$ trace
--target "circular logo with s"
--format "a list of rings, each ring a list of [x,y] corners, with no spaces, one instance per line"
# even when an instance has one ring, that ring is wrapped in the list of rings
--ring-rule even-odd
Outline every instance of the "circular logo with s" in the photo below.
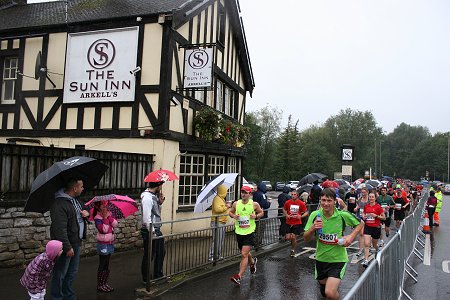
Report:
[[[103,69],[109,66],[113,62],[115,57],[116,51],[114,44],[110,40],[106,39],[99,39],[92,43],[88,50],[87,57],[89,63],[93,68],[98,69]]]
[[[198,50],[194,50],[189,56],[188,59],[188,63],[191,68],[196,69],[201,69],[205,67],[208,64],[209,60],[209,56],[207,52],[205,50],[201,49],[196,49]]]

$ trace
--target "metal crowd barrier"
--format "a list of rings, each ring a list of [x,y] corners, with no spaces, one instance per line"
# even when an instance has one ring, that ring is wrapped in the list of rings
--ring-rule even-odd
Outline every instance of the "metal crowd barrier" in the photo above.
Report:
[[[423,255],[420,251],[424,248],[423,234],[421,230],[421,222],[425,204],[428,194],[424,192],[417,206],[411,214],[404,219],[399,229],[388,242],[377,254],[376,258],[364,272],[349,292],[345,295],[344,300],[357,299],[373,300],[400,299],[403,293],[408,299],[412,299],[404,289],[404,281],[408,275],[416,282],[418,274],[408,261],[413,254],[423,261]]]
[[[220,226],[218,220],[220,216],[216,216],[215,226],[211,226],[194,230],[160,236],[149,236],[149,259],[148,272],[147,291],[150,291],[151,282],[155,280],[153,274],[154,262],[151,256],[152,250],[152,242],[163,239],[164,243],[165,255],[163,267],[163,277],[156,279],[159,280],[209,265],[215,265],[220,261],[234,257],[239,256],[240,252],[238,248],[234,231],[234,224],[224,226]],[[279,243],[279,235],[280,219],[283,217],[278,215],[278,209],[267,209],[269,217],[257,220],[257,224],[255,246],[255,250],[277,243]],[[183,226],[191,226],[187,223],[195,221],[206,221],[209,225],[211,217],[203,217],[164,222],[151,224],[152,225],[172,226],[176,224]],[[221,253],[219,254],[219,248],[218,239],[213,238],[223,235],[223,244]],[[212,259],[210,259],[210,254],[211,244],[214,250]]]

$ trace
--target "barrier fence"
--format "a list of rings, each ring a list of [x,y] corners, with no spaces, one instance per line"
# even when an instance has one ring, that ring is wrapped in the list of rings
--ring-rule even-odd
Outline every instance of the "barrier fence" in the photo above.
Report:
[[[413,254],[423,261],[423,255],[420,251],[424,248],[423,234],[420,230],[425,204],[428,194],[424,193],[413,213],[404,219],[399,229],[388,242],[377,254],[375,259],[364,272],[349,292],[345,295],[344,300],[357,299],[373,300],[400,299],[403,294],[409,299],[413,299],[404,291],[404,281],[408,276],[417,282],[416,278],[418,274],[408,261]]]
[[[152,249],[152,244],[155,245],[157,240],[164,240],[165,256],[163,266],[163,276],[159,280],[209,265],[215,265],[220,261],[240,255],[234,231],[234,224],[222,226],[218,221],[220,216],[217,216],[212,226],[195,230],[159,236],[149,236],[149,254],[147,271],[149,275],[146,277],[152,279],[147,281],[146,290],[150,291],[151,282],[154,278],[154,262],[151,257]],[[280,242],[279,237],[279,230],[282,216],[278,216],[278,209],[268,209],[268,218],[256,220],[255,250],[260,248]],[[200,217],[181,220],[156,223],[154,225],[171,226],[176,224],[181,225],[194,221],[200,221],[204,220],[209,223],[210,217]],[[223,239],[223,244],[220,251],[219,242]]]

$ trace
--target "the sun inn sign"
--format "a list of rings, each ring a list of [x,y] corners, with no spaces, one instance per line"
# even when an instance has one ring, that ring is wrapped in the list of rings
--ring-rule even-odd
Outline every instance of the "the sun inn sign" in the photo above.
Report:
[[[67,60],[65,70],[64,93],[64,103],[93,102],[120,101],[134,101],[135,85],[135,77],[132,70],[136,69],[138,34],[138,27],[125,28],[69,34],[68,38],[67,53]]]

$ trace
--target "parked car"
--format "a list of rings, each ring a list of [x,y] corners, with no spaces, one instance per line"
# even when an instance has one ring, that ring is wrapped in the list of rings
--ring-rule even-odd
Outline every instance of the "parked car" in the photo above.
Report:
[[[444,187],[443,192],[445,194],[450,194],[450,184],[446,184]]]
[[[253,190],[251,191],[256,191],[257,187],[256,183],[252,182],[248,182],[244,177],[243,179],[243,186],[247,186],[251,188]]]
[[[286,185],[291,189],[296,189],[298,187],[299,181],[289,181]]]
[[[268,191],[272,191],[273,189],[272,185],[271,185],[270,181],[262,181],[260,182],[266,185],[266,190]]]
[[[283,182],[276,182],[275,187],[275,191],[282,191],[286,184]]]

